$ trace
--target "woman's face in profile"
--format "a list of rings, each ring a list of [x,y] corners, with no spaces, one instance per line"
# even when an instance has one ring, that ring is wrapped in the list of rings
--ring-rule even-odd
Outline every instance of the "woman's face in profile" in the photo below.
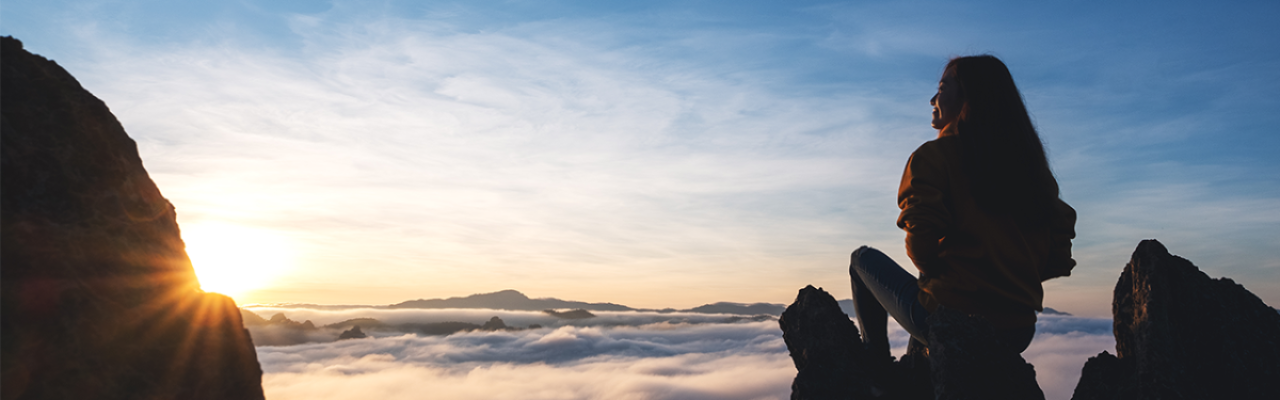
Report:
[[[955,72],[949,69],[945,72],[940,81],[937,92],[929,102],[933,106],[931,126],[935,129],[943,129],[958,119],[958,115],[963,104],[960,98],[959,91],[959,86],[955,76]]]

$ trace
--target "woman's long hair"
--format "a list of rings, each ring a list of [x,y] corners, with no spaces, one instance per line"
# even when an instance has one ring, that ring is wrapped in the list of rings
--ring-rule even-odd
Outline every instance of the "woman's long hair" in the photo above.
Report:
[[[1059,197],[1059,187],[1049,167],[1043,145],[1029,116],[1021,96],[1006,65],[998,59],[989,55],[953,58],[947,65],[946,70],[954,73],[960,87],[960,96],[964,101],[955,127],[964,147],[966,171],[978,206],[989,214],[1011,216],[1021,224],[1037,226],[1046,223],[1054,208],[1054,201]]]

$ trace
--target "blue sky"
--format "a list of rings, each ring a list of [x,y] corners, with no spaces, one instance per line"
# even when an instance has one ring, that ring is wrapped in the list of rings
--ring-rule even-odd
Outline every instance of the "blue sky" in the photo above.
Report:
[[[1280,258],[1270,251],[1280,245],[1280,162],[1276,161],[1280,72],[1280,3],[1239,1],[1228,6],[1188,2],[630,2],[6,1],[0,8],[0,33],[22,39],[28,50],[55,60],[107,103],[139,145],[144,164],[178,211],[197,269],[234,269],[193,253],[237,253],[239,237],[283,249],[284,268],[259,267],[232,277],[258,283],[233,294],[241,303],[286,302],[377,304],[516,288],[532,296],[615,302],[638,307],[689,307],[715,301],[788,303],[805,283],[847,293],[847,254],[867,243],[906,263],[894,198],[902,165],[914,147],[932,138],[927,100],[948,57],[990,52],[1008,63],[1045,141],[1065,199],[1080,212],[1074,277],[1047,282],[1046,305],[1078,314],[1106,316],[1115,279],[1139,239],[1156,238],[1212,275],[1232,277],[1272,305],[1280,304]]]

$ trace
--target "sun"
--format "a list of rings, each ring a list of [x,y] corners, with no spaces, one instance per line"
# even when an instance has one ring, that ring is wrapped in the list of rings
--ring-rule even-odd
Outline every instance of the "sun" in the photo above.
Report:
[[[292,246],[285,236],[269,230],[222,223],[203,223],[182,226],[182,236],[202,289],[209,292],[215,292],[234,297],[269,285],[272,280],[293,267],[294,256]]]

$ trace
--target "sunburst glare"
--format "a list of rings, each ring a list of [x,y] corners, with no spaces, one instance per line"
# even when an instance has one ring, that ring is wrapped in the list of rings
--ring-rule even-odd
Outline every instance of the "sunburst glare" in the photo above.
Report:
[[[235,297],[268,285],[275,277],[292,268],[294,260],[293,247],[288,239],[280,234],[269,230],[222,223],[203,223],[182,227],[182,236],[202,289]]]

